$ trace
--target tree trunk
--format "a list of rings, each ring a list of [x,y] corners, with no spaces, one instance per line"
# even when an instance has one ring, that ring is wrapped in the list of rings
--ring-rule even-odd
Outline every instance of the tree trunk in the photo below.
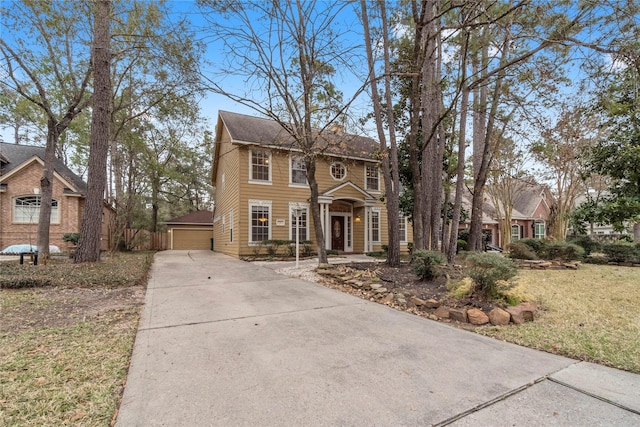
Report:
[[[395,123],[393,105],[391,93],[389,49],[389,39],[387,29],[386,9],[383,2],[379,3],[383,38],[384,62],[385,78],[384,76],[387,127],[389,134],[389,145],[387,145],[383,124],[382,109],[375,73],[375,65],[371,43],[366,2],[361,0],[361,7],[364,33],[369,69],[369,76],[375,120],[380,144],[380,150],[382,154],[382,166],[385,189],[387,212],[387,223],[388,239],[387,262],[390,266],[396,267],[400,265],[399,213],[399,184],[397,146],[395,134]]]
[[[55,156],[56,147],[60,136],[57,124],[53,118],[49,118],[47,128],[47,142],[45,150],[45,155],[43,173],[40,182],[40,197],[41,203],[40,207],[37,237],[37,243],[40,261],[41,265],[45,265],[49,257],[50,227],[50,220],[52,203]]]
[[[315,159],[306,158],[305,162],[307,170],[307,179],[311,193],[310,200],[310,207],[313,220],[315,236],[317,245],[318,259],[318,264],[323,264],[328,262],[326,250],[325,239],[321,221],[318,200],[319,193],[318,190],[318,185],[315,176],[316,166]],[[330,229],[329,224],[325,224],[328,231]]]
[[[99,0],[95,5],[94,48],[93,54],[94,78],[94,88],[89,160],[88,165],[88,189],[83,214],[79,242],[75,262],[95,262],[99,260],[100,252],[100,241],[103,217],[104,199],[107,172],[106,163],[109,145],[109,136],[111,120],[111,108],[112,94],[110,72],[110,65],[111,61],[109,45],[110,39],[110,17],[111,0]]]

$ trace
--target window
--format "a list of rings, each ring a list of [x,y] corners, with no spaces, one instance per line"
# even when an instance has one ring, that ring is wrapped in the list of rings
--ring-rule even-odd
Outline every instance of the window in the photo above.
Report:
[[[270,239],[271,229],[270,213],[271,213],[271,201],[263,201],[249,200],[250,218],[249,243],[256,243]]]
[[[371,211],[370,232],[371,241],[379,243],[380,241],[380,211]]]
[[[265,183],[271,183],[271,172],[270,170],[271,156],[269,152],[265,150],[250,150],[250,181],[255,181]]]
[[[511,228],[511,240],[514,242],[520,240],[521,235],[520,232],[520,226],[518,225],[512,225]]]
[[[534,225],[534,238],[537,239],[543,239],[545,236],[545,223],[543,222],[535,222]]]
[[[379,185],[379,168],[375,165],[366,165],[365,171],[366,185],[366,190],[371,191],[376,191],[376,192],[380,190]]]
[[[399,218],[399,232],[400,242],[404,243],[407,242],[407,217],[401,215]]]
[[[14,202],[13,221],[16,223],[36,224],[39,222],[39,218],[41,203],[41,196],[25,196],[16,198]],[[59,208],[57,200],[52,200],[51,205],[51,212],[50,219],[51,223],[59,223]]]
[[[292,157],[290,163],[291,170],[290,174],[291,180],[289,181],[293,184],[303,184],[303,185],[307,183],[306,176],[306,165],[303,159],[298,157]]]
[[[300,204],[294,203],[289,203],[290,211],[290,239],[295,241],[296,237],[296,228],[298,229],[299,241],[301,242],[309,239],[308,234],[308,205],[301,206]],[[300,215],[297,219],[295,213],[297,208]]]
[[[343,180],[346,176],[346,168],[344,164],[340,162],[335,162],[331,164],[330,169],[331,176],[336,180]]]
[[[234,222],[233,224],[234,218],[234,213],[232,208],[229,213],[229,242],[233,242],[233,236]]]

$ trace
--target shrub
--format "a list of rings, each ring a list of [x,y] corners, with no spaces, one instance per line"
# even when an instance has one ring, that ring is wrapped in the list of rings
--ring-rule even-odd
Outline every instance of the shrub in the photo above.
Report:
[[[462,239],[458,239],[457,242],[456,253],[458,253],[462,251],[466,251],[468,247],[468,245],[467,241]]]
[[[497,254],[487,253],[476,253],[471,255],[467,258],[468,270],[469,275],[474,281],[476,290],[488,297],[493,298],[497,296],[497,285],[498,281],[508,281],[514,277],[517,273],[517,269],[514,263],[509,259]]]
[[[531,260],[538,259],[538,256],[530,246],[523,243],[517,242],[513,242],[515,243],[511,243],[506,247],[509,253],[509,257],[515,259],[524,259]]]
[[[547,246],[545,250],[546,254],[545,258],[555,260],[569,261],[582,259],[584,255],[584,249],[577,245],[569,243],[555,243]]]
[[[440,266],[445,260],[444,256],[441,252],[425,250],[417,250],[413,252],[412,268],[416,275],[422,280],[432,280],[440,274]]]
[[[326,252],[327,255],[339,255],[339,251],[337,250],[331,249],[327,249]]]
[[[448,295],[453,298],[459,299],[471,294],[473,290],[473,281],[470,277],[466,277],[461,280],[450,285],[446,285],[449,290]]]
[[[547,246],[547,242],[543,240],[539,239],[520,239],[517,243],[525,244],[531,248],[540,258],[544,258]]]
[[[619,242],[617,243],[603,245],[602,250],[610,262],[627,263],[640,263],[640,250],[637,245],[625,242]]]
[[[534,299],[532,295],[529,294],[524,286],[520,285],[515,286],[510,282],[500,280],[496,284],[496,290],[498,298],[504,300],[507,304],[511,306],[515,306],[525,301],[530,301]]]
[[[78,233],[65,233],[62,238],[63,241],[72,243],[73,245],[77,245],[79,240],[80,234]]]
[[[310,256],[312,252],[312,241],[308,240],[306,240],[302,242],[301,241],[302,247],[303,256]]]
[[[590,237],[585,235],[586,236],[580,236],[572,239],[567,242],[571,243],[576,244],[584,249],[584,255],[589,256],[593,252],[599,251],[602,247],[601,243],[595,240]]]

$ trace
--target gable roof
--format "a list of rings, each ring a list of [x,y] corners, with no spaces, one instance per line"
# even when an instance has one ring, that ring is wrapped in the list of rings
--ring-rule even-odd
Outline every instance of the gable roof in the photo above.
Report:
[[[234,143],[257,145],[274,148],[296,151],[300,150],[294,139],[279,123],[274,120],[220,110],[219,119],[227,129]],[[316,148],[324,154],[328,155],[378,162],[373,157],[380,145],[374,140],[367,137],[327,129],[320,131],[316,129],[317,135]]]
[[[180,225],[189,224],[209,225],[213,225],[213,212],[205,210],[200,210],[202,211],[197,211],[166,221],[166,224]]]
[[[45,157],[45,148],[36,146],[22,145],[0,142],[0,181],[5,176],[19,169],[31,161],[38,160],[43,164]],[[85,182],[77,175],[67,167],[61,159],[56,158],[54,162],[54,171],[64,180],[76,188],[70,189],[82,194],[86,194],[87,186]]]

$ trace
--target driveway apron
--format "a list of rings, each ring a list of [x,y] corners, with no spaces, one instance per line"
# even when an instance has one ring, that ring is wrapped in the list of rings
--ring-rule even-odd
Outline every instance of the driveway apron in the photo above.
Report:
[[[592,425],[613,426],[640,425],[640,376],[521,347],[482,336],[348,295],[313,283],[280,275],[271,269],[208,251],[169,251],[156,253],[127,381],[116,426],[427,426],[431,425],[482,426]]]

